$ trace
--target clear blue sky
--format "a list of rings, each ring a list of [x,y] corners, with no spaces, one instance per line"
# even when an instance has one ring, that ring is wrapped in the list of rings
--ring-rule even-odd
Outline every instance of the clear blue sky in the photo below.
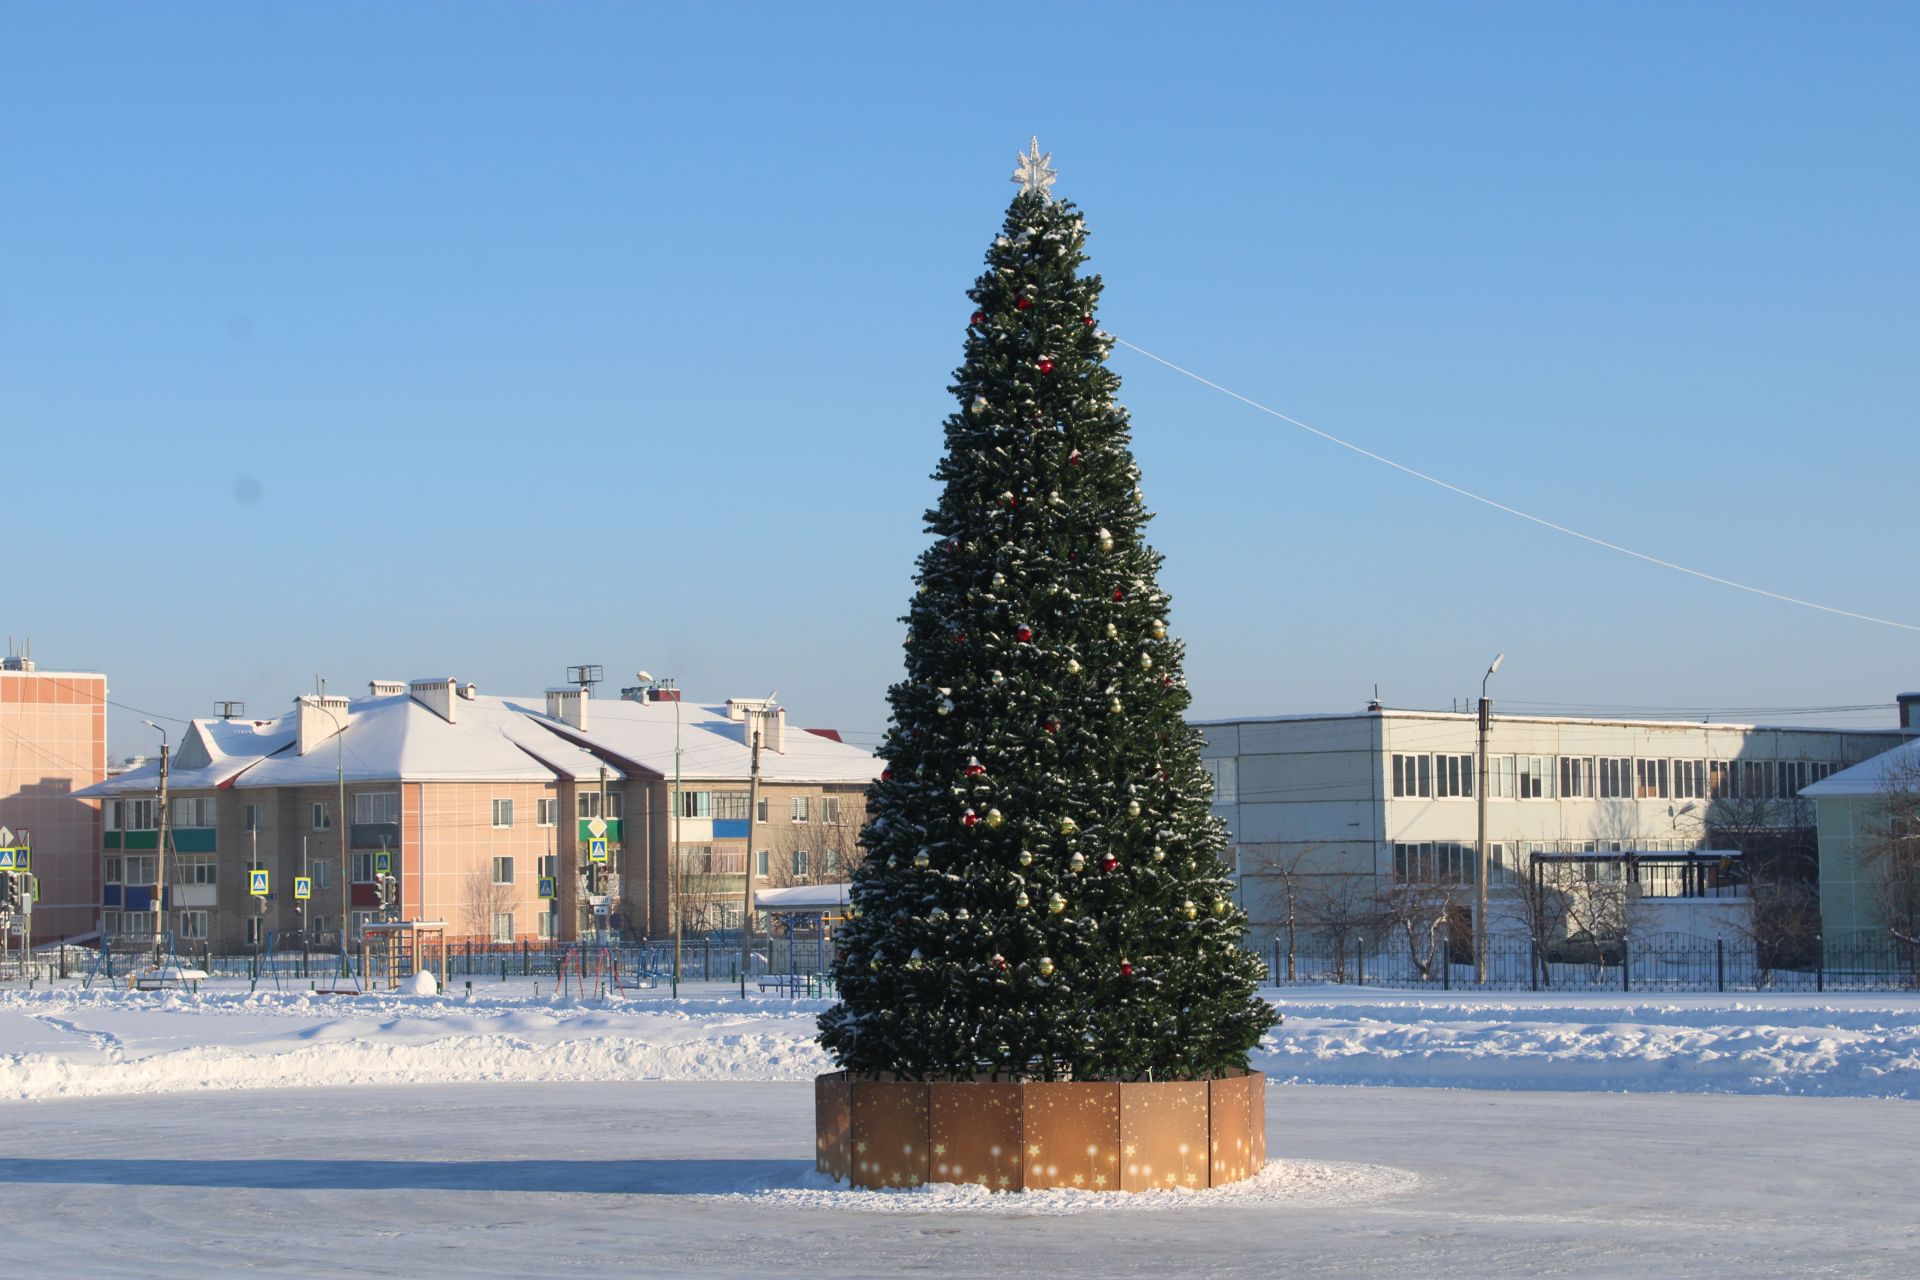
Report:
[[[0,8],[0,404],[12,531],[0,615],[47,666],[105,669],[120,702],[174,715],[207,714],[218,697],[277,712],[318,673],[355,691],[369,678],[451,674],[492,691],[538,691],[579,661],[677,674],[692,697],[779,691],[800,721],[878,733],[974,273],[1008,199],[1014,152],[1036,131],[1089,222],[1108,329],[1313,424],[1565,524],[1771,589],[1914,623],[1920,262],[1920,7],[1909,4],[1096,5],[11,4]],[[1495,695],[1519,703],[1731,708],[1883,703],[1920,681],[1920,636],[1745,597],[1559,537],[1346,454],[1122,351],[1116,357],[1200,715],[1354,709],[1375,687],[1391,705],[1446,706],[1504,649]],[[114,751],[143,750],[153,735],[117,713]]]

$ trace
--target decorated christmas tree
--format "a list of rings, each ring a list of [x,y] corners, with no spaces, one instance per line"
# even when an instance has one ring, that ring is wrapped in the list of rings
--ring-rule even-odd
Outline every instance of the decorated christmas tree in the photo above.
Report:
[[[1241,944],[1245,924],[1221,859],[1226,832],[1209,811],[1211,786],[1183,713],[1189,704],[1180,643],[1167,633],[1169,599],[1156,583],[1161,558],[1142,538],[1148,515],[1097,311],[1101,278],[1083,274],[1085,226],[1073,204],[1051,197],[1054,176],[1036,143],[1014,176],[1020,186],[969,296],[973,304],[937,479],[943,483],[907,618],[906,677],[889,691],[892,723],[881,752],[889,766],[873,787],[837,970],[841,1003],[821,1017],[822,1043],[846,1070],[918,1078],[1183,1080],[1239,1067],[1275,1016],[1253,993],[1263,967]]]

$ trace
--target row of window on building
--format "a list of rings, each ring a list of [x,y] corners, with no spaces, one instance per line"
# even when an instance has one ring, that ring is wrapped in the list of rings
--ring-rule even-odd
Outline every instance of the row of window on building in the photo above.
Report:
[[[750,816],[751,800],[750,793],[743,791],[696,791],[682,791],[680,814],[686,818],[709,818],[719,820],[745,820]],[[840,821],[840,798],[834,796],[812,797],[805,794],[788,797],[789,818],[791,822],[802,824],[812,821],[815,810],[814,800],[818,799],[819,822],[837,825]],[[761,797],[754,817],[758,823],[769,822],[770,801]]]
[[[687,876],[738,876],[743,874],[746,854],[745,849],[716,849],[709,845],[683,847],[682,854]],[[835,850],[820,851],[817,860],[814,852],[806,849],[793,849],[782,860],[793,877],[804,880],[817,874],[828,882],[840,875],[843,869],[840,853]],[[773,853],[762,848],[754,853],[756,879],[767,879],[772,875]]]
[[[1667,799],[1764,800],[1793,798],[1804,788],[1846,767],[1841,763],[1801,760],[1708,760],[1700,759],[1529,755],[1494,755],[1487,757],[1487,794],[1489,799]],[[1476,759],[1474,753],[1398,753],[1391,755],[1391,785],[1394,798],[1474,798]]]
[[[108,938],[143,939],[153,936],[154,912],[106,910],[103,914],[103,930]],[[204,909],[183,909],[172,912],[175,946],[207,942],[210,934],[211,911]],[[490,936],[494,943],[509,944],[516,940],[516,913],[509,911],[491,913]],[[556,910],[535,913],[536,938],[550,940],[559,937],[559,918]],[[260,945],[269,935],[269,923],[256,915],[245,918],[245,940],[248,946]],[[350,914],[350,940],[358,942],[366,925],[374,920],[376,912],[356,911]],[[337,917],[315,916],[311,922],[313,936],[331,934],[337,926]]]
[[[1534,854],[1581,854],[1691,852],[1695,847],[1680,837],[1625,841],[1612,840],[1549,840],[1518,842],[1489,842],[1489,886],[1512,884],[1517,863],[1524,863]],[[1467,841],[1394,842],[1392,879],[1401,883],[1444,883],[1470,885],[1477,882],[1477,846]],[[1587,879],[1609,879],[1609,863],[1584,863],[1583,874]]]
[[[681,792],[681,816],[743,821],[750,816],[749,792],[699,790]],[[104,821],[108,830],[154,831],[159,821],[157,799],[121,798],[107,802]],[[399,792],[358,793],[351,798],[355,825],[399,824],[400,814]],[[174,799],[170,805],[169,822],[174,829],[213,828],[217,822],[217,802],[215,796]],[[789,821],[803,824],[812,821],[816,808],[821,823],[836,824],[840,821],[840,797],[799,795],[788,797]],[[599,818],[619,819],[622,815],[622,795],[591,790],[578,793],[576,807],[579,820]],[[515,825],[515,801],[511,798],[492,799],[492,827],[509,829]],[[552,798],[535,798],[535,824],[542,828],[558,824],[559,800]],[[310,807],[310,826],[316,831],[331,829],[331,804],[315,801]],[[262,830],[263,805],[244,805],[245,830]],[[769,799],[759,799],[757,821],[769,822]]]

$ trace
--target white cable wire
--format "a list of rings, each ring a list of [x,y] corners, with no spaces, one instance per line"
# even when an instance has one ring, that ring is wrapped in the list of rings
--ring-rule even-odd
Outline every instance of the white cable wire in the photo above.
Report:
[[[1919,633],[1920,626],[1829,606],[1725,578],[1622,546],[1505,504],[1413,468],[1297,420],[1117,336],[1112,341],[1193,380],[1322,439],[1418,479],[1503,512],[1560,533],[1636,559],[1737,590],[1834,615]]]

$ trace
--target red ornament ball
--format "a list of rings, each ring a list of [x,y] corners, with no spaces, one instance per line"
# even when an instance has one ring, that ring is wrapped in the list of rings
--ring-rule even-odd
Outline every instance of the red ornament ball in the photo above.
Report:
[[[1093,326],[1095,322],[1093,317],[1090,315],[1084,315],[1082,318],[1084,324],[1089,327]]]
[[[983,312],[979,311],[974,311],[970,318],[970,324],[975,327],[981,327],[984,323],[985,317]]]
[[[996,953],[992,958],[992,964],[995,970],[1001,972],[1007,971],[1008,967],[1008,963],[1003,955]]]
[[[1032,304],[1031,300],[1024,296],[1016,298],[1015,306],[1017,310],[1022,311],[1028,310]]]
[[[1133,974],[1133,967],[1130,961],[1124,959],[1120,962],[1119,969],[1120,975],[1124,978],[1130,978]]]
[[[1082,452],[1076,448],[1069,453],[1067,460],[1069,465],[1078,466],[1082,464],[1083,458]]]
[[[1112,594],[1112,599],[1116,602],[1120,602],[1124,599],[1125,593],[1123,588],[1115,588]]]
[[[1054,368],[1054,363],[1050,358],[1042,357],[1038,362],[1037,366],[1040,372],[1044,374],[1048,374],[1052,372]]]
[[[968,809],[964,814],[961,819],[963,826],[970,828],[974,827],[979,821],[979,817],[974,810]]]
[[[882,782],[891,781],[893,778],[893,771],[889,768],[885,768],[881,775]]]
[[[1029,627],[1022,625],[1016,629],[1016,638],[1019,643],[1027,643],[1031,641],[1032,637],[1032,633]]]
[[[1117,866],[1118,862],[1117,858],[1112,852],[1108,852],[1102,855],[1099,865],[1102,871],[1112,872]]]
[[[967,641],[967,634],[963,631],[957,631],[953,633],[952,640],[957,645],[964,645]]]
[[[1172,688],[1174,684],[1174,681],[1171,675],[1163,676],[1163,687]]]
[[[1047,733],[1052,734],[1057,733],[1059,726],[1057,720],[1049,719],[1044,722],[1043,727]]]
[[[982,765],[976,759],[971,761],[965,768],[965,776],[970,777],[976,777],[984,775],[986,771]]]

